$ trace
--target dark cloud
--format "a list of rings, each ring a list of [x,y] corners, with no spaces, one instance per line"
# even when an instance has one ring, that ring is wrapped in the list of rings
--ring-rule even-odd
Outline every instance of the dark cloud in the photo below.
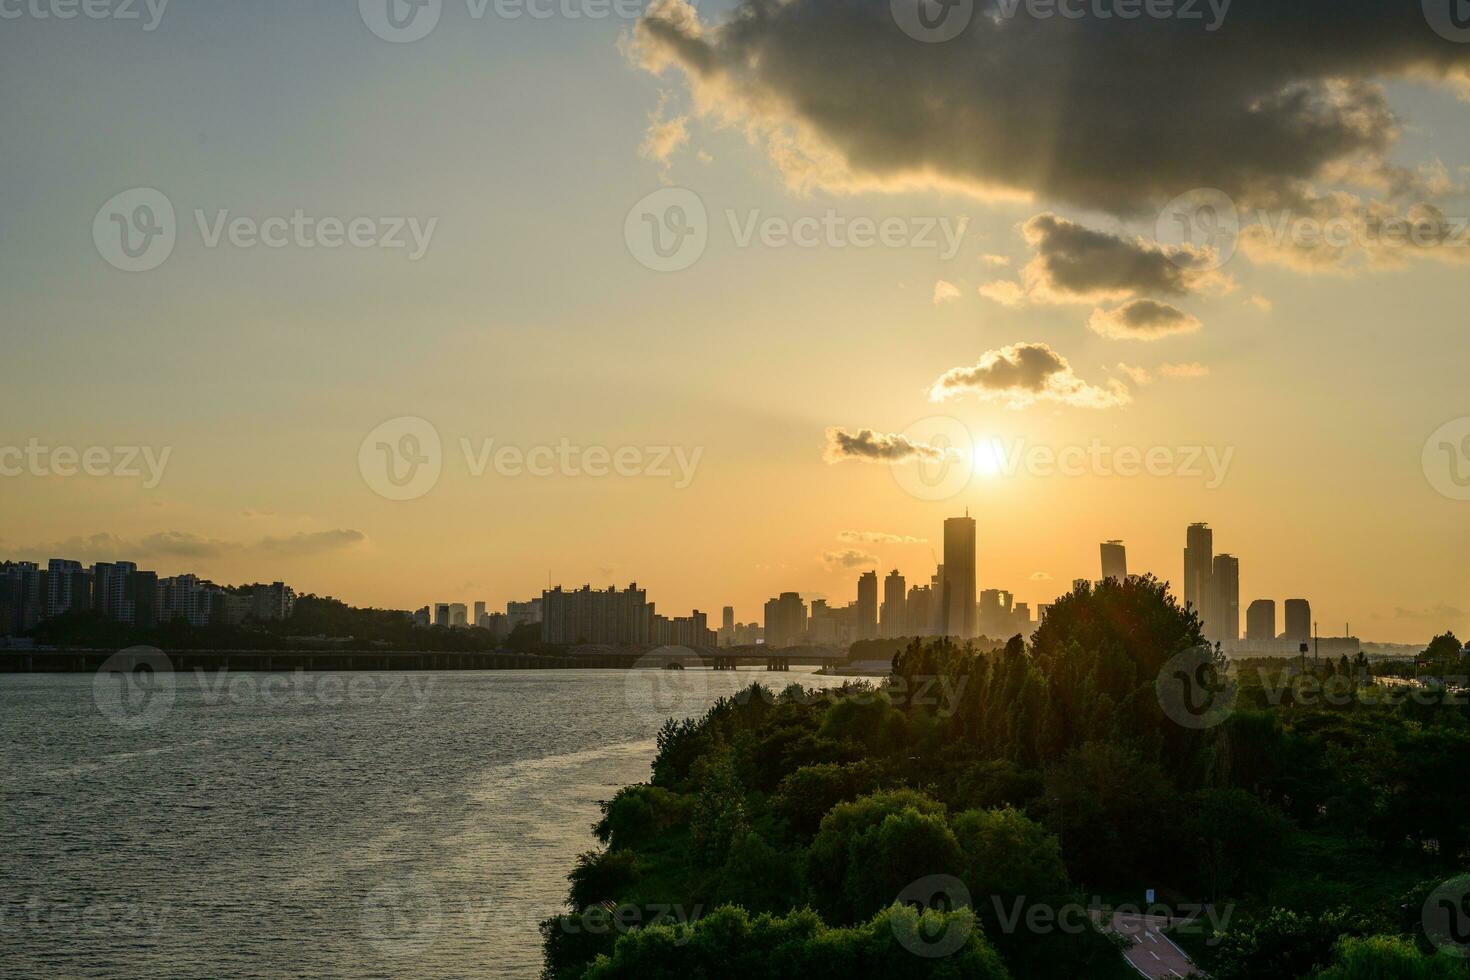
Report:
[[[938,401],[973,393],[983,400],[1001,401],[1011,408],[1023,408],[1040,401],[1056,402],[1077,407],[1106,408],[1128,404],[1132,400],[1125,386],[1115,380],[1102,387],[1089,384],[1076,375],[1066,358],[1044,343],[1020,343],[984,353],[975,365],[951,369],[939,378],[930,389],[931,400]]]
[[[903,434],[885,434],[864,428],[854,432],[841,427],[830,427],[826,430],[827,442],[825,457],[831,464],[851,459],[872,462],[898,464],[915,460],[936,461],[944,458],[948,450],[912,440]]]
[[[823,554],[823,561],[830,566],[845,568],[851,568],[876,565],[878,561],[877,557],[862,551],[853,549],[838,551],[830,551]]]
[[[1171,335],[1198,331],[1201,325],[1198,319],[1169,304],[1149,299],[1134,299],[1112,310],[1095,309],[1089,321],[1089,328],[1101,336],[1113,339],[1136,340],[1157,340]]]
[[[1401,132],[1380,80],[1410,78],[1470,88],[1470,45],[1452,43],[1430,29],[1420,4],[1411,0],[1235,0],[1219,30],[1207,31],[1201,20],[1034,17],[1024,11],[1002,17],[994,0],[980,0],[964,34],[946,43],[921,44],[896,27],[888,0],[743,0],[720,26],[703,25],[685,0],[655,0],[635,29],[632,50],[648,70],[681,69],[690,82],[696,113],[743,129],[766,147],[793,187],[833,189],[948,187],[986,196],[1038,197],[1113,214],[1151,214],[1164,202],[1192,188],[1219,188],[1243,205],[1295,199],[1317,180],[1347,181],[1392,195],[1419,191],[1414,172],[1385,162]]]
[[[1123,299],[1141,295],[1185,296],[1197,292],[1224,292],[1234,285],[1213,269],[1217,257],[1207,250],[1184,246],[1161,246],[1145,240],[1091,229],[1048,212],[1033,217],[1022,228],[1027,241],[1035,250],[1035,257],[1022,271],[1021,284],[1002,281],[981,287],[981,293],[1004,304],[1086,302]]]
[[[281,537],[267,537],[252,545],[206,538],[191,532],[173,530],[151,534],[139,539],[126,539],[110,533],[101,533],[32,546],[22,551],[43,561],[53,557],[89,562],[126,560],[145,561],[160,559],[211,559],[254,552],[280,557],[300,557],[338,551],[365,542],[366,536],[357,530],[337,530],[321,532],[303,532]]]
[[[272,554],[291,557],[309,556],[343,550],[361,544],[367,537],[360,531],[348,529],[340,529],[320,532],[300,532],[284,537],[266,537],[254,547],[259,551]]]

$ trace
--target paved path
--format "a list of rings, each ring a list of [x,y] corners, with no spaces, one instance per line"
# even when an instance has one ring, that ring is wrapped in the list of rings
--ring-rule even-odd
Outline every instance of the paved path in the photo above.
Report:
[[[1160,931],[1182,923],[1184,919],[1173,919],[1157,916],[1114,914],[1106,929],[1123,936],[1132,944],[1124,953],[1125,959],[1144,976],[1156,980],[1186,977],[1196,974],[1197,968],[1185,953]]]

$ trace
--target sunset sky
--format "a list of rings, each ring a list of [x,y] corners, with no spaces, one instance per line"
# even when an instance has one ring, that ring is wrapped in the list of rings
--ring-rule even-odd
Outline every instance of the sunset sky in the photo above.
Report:
[[[864,567],[929,580],[944,518],[969,510],[978,522],[978,588],[1008,588],[1035,607],[1098,572],[1098,542],[1124,538],[1131,568],[1179,582],[1186,524],[1205,520],[1241,565],[1241,599],[1308,597],[1323,633],[1415,643],[1447,628],[1470,633],[1470,502],[1424,459],[1431,433],[1470,436],[1470,314],[1470,46],[1436,34],[1415,2],[1390,15],[1371,2],[1235,3],[1217,31],[1178,21],[1097,22],[976,15],[966,35],[930,44],[899,31],[887,0],[657,4],[643,19],[475,16],[463,0],[445,0],[437,27],[411,44],[378,38],[354,2],[257,4],[178,0],[157,22],[23,17],[0,20],[0,275],[7,383],[0,387],[0,445],[168,448],[163,479],[29,473],[0,477],[0,557],[112,560],[232,582],[283,579],[301,590],[392,608],[528,598],[545,586],[639,582],[666,616],[733,605],[744,622],[780,590],[848,602]],[[1165,448],[1177,462],[1200,452],[1202,472],[1162,475],[1003,473],[987,449],[968,484],[938,501],[907,477],[939,417],[1007,448]],[[460,444],[681,448],[699,459],[688,487],[671,476],[474,475]],[[197,219],[289,217],[299,209],[312,218],[436,221],[425,249],[211,246]],[[159,190],[178,213],[175,251],[151,272],[119,272],[93,242],[99,208],[133,187]],[[388,500],[365,479],[358,455],[370,432],[400,416],[430,421],[444,445],[438,484],[415,500]],[[640,200],[668,187],[691,190],[708,213],[705,250],[687,269],[655,272],[630,240]],[[1271,222],[1361,216],[1433,218],[1434,240],[1400,248],[1354,234],[1344,248],[1272,238]],[[1245,217],[1232,254],[1158,233],[1165,204],[1196,188],[1217,188]],[[841,229],[809,248],[749,229],[770,220]],[[905,241],[858,248],[849,236],[896,218]],[[1229,466],[1213,481],[1204,450]],[[951,255],[941,230],[964,228]]]

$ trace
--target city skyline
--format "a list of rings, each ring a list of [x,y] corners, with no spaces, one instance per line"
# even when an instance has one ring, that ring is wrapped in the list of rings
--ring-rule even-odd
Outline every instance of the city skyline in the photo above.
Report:
[[[520,623],[542,623],[542,640],[547,643],[737,645],[849,644],[859,640],[909,636],[1006,637],[1038,626],[1051,603],[1020,600],[1016,591],[991,584],[978,589],[977,521],[967,513],[943,519],[945,561],[937,563],[923,586],[893,567],[881,582],[873,569],[857,574],[854,601],[835,607],[830,595],[785,591],[761,604],[761,616],[748,623],[738,622],[737,606],[721,604],[721,627],[708,628],[709,613],[695,606],[688,616],[663,616],[635,580],[626,588],[550,584],[537,595],[496,605],[480,597],[470,603],[435,601],[402,609],[416,625],[452,628],[481,627],[503,641]],[[181,617],[196,625],[218,622],[240,623],[252,610],[250,597],[265,586],[225,587],[191,573],[163,577],[132,562],[97,563],[90,568],[72,559],[50,558],[45,565],[0,560],[0,636],[74,609],[95,609],[107,618],[150,625]],[[1296,644],[1320,637],[1337,639],[1330,629],[1320,630],[1308,598],[1283,598],[1283,630],[1276,632],[1276,598],[1241,599],[1239,557],[1214,550],[1213,528],[1201,521],[1185,527],[1185,547],[1176,600],[1199,615],[1204,635],[1210,642],[1243,643],[1259,651],[1294,652]],[[1098,577],[1078,576],[1072,584],[1128,575],[1127,541],[1115,538],[1098,543]],[[277,599],[268,618],[282,618],[294,602],[295,590],[278,581],[270,589],[290,597],[285,606]],[[1404,642],[1352,635],[1345,620],[1341,641]]]

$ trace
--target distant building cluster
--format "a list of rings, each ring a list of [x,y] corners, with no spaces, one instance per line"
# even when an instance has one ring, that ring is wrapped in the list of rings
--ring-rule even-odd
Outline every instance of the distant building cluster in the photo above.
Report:
[[[1361,650],[1361,642],[1354,636],[1318,637],[1309,601],[1300,597],[1284,600],[1282,631],[1277,630],[1276,601],[1269,599],[1255,599],[1245,609],[1245,633],[1242,639],[1240,607],[1240,567],[1238,559],[1230,554],[1213,554],[1213,533],[1208,524],[1196,523],[1187,527],[1184,554],[1184,600],[1199,616],[1205,638],[1230,654],[1296,655],[1306,643],[1311,653],[1336,657],[1343,655],[1354,656]]]
[[[473,626],[487,630],[499,641],[524,624],[539,624],[541,642],[558,645],[585,645],[644,646],[669,645],[712,647],[717,644],[717,633],[708,627],[706,614],[696,609],[688,616],[671,618],[659,614],[643,589],[634,583],[622,591],[614,587],[595,591],[589,584],[570,591],[559,586],[542,592],[541,597],[524,602],[508,602],[505,613],[489,613],[485,602],[475,602],[473,619],[464,603],[441,603],[416,611],[414,618],[417,625],[461,629]]]
[[[832,606],[824,599],[813,599],[809,606],[798,592],[784,592],[764,604],[764,643],[777,649],[802,645],[843,646],[866,639],[945,635],[968,638],[983,634],[1001,637],[1024,631],[1031,623],[1029,605],[1014,602],[1011,593],[998,590],[976,597],[976,522],[967,514],[944,521],[944,558],[925,584],[910,584],[897,568],[888,573],[880,584],[876,571],[864,571],[858,579],[856,601],[844,606]],[[735,633],[721,630],[721,644],[732,645]],[[982,620],[997,632],[986,634]],[[733,624],[733,610],[727,619]]]
[[[33,562],[0,562],[0,637],[28,633],[42,622],[75,612],[95,612],[106,620],[145,628],[182,620],[194,626],[239,625],[249,620],[268,622],[287,619],[293,611],[297,597],[292,589],[280,582],[232,588],[222,587],[191,574],[160,578],[155,571],[140,570],[133,562],[98,562],[89,568],[74,560],[51,559],[44,568]]]

